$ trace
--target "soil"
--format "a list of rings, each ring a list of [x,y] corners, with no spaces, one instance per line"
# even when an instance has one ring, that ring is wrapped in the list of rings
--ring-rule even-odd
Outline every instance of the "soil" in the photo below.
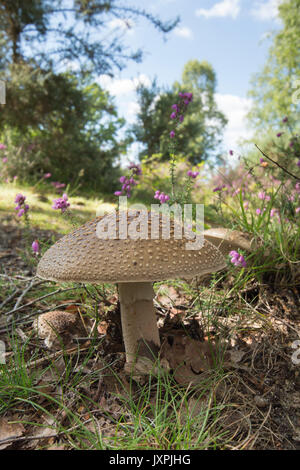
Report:
[[[215,396],[219,401],[233,406],[234,412],[224,414],[222,425],[228,430],[232,428],[232,445],[228,448],[266,450],[300,450],[300,343],[296,344],[300,339],[300,316],[299,285],[276,287],[266,284],[261,286],[254,282],[245,291],[240,292],[240,298],[249,303],[249,317],[243,318],[238,314],[229,315],[221,309],[216,311],[214,323],[205,331],[203,327],[204,319],[201,311],[188,320],[186,313],[189,308],[189,299],[184,297],[181,292],[169,286],[169,298],[160,298],[156,304],[161,336],[165,358],[169,361],[170,372],[180,386],[197,385],[211,369],[211,356],[200,363],[194,360],[196,352],[202,350],[205,358],[210,354],[207,348],[208,338],[216,346],[222,342],[224,346],[223,369],[227,373],[223,381],[216,386]],[[15,217],[0,217],[0,275],[8,277],[22,276],[29,279],[35,275],[35,265],[29,263],[22,255],[25,247],[24,230]],[[122,343],[117,299],[114,298],[105,319],[98,326],[99,335],[106,338],[97,349],[102,361],[113,363],[116,371],[121,375],[124,364],[124,347]],[[112,376],[103,379],[95,393],[102,404],[112,402],[112,394],[118,385]],[[44,231],[35,228],[31,233],[31,240],[49,241],[53,235],[56,240],[61,236],[51,231]],[[20,448],[31,448],[25,439],[14,445]],[[175,360],[179,353],[184,362],[184,368],[178,369],[179,365]],[[0,291],[0,305],[5,299]]]

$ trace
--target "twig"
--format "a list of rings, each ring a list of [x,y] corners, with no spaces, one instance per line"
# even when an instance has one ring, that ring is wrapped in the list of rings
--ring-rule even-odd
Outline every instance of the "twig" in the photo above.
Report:
[[[83,425],[86,426],[89,422],[93,421],[93,417],[81,423],[73,426],[71,428],[60,431],[58,431],[48,435],[41,434],[36,436],[21,436],[15,437],[13,436],[0,440],[0,445],[10,442],[12,443],[15,442],[27,440],[39,440],[39,439],[43,440],[55,437],[59,437],[66,434],[71,432]],[[101,416],[113,424],[116,424],[116,419],[101,411],[97,409],[98,410],[94,410],[87,412],[90,414],[97,414]],[[127,427],[124,425],[120,424],[121,429]]]
[[[21,302],[26,295],[31,289],[34,285],[34,287],[46,282],[47,281],[40,281],[35,284],[34,283],[34,279],[32,279],[29,284],[30,285],[26,287],[20,296],[17,300],[16,305],[15,303],[14,309],[17,309],[19,306]]]
[[[277,162],[272,159],[272,158],[267,155],[255,144],[255,145],[260,152],[261,152],[263,156],[269,160],[274,164],[277,166],[286,173],[291,176],[297,180],[299,180],[300,178],[287,170],[287,169],[282,166]]]
[[[16,326],[21,324],[23,325],[30,324],[31,322],[30,318],[36,315],[40,315],[47,312],[67,307],[71,304],[69,303],[65,303],[67,304],[61,304],[57,306],[51,307],[43,310],[39,310],[35,312],[32,312],[28,315],[21,318],[17,320],[12,321],[11,318],[8,318],[6,324],[5,328],[0,329],[0,334],[7,333],[7,328],[13,324]],[[71,305],[80,306],[85,305],[81,303],[74,303]],[[12,317],[12,315],[9,316]]]
[[[32,278],[33,277],[26,277],[19,275],[14,276],[6,274],[0,274],[0,277],[9,279],[10,280],[20,280],[18,281],[26,282]]]
[[[44,295],[26,304],[19,307],[13,309],[8,312],[4,313],[7,315],[14,313],[27,307],[30,306],[39,301],[49,297],[60,293],[78,289],[83,288],[81,287],[71,287],[73,288],[61,289],[61,288],[56,290],[56,291]]]
[[[13,293],[4,300],[0,305],[0,309],[2,308],[15,297],[20,290],[19,288],[16,288]]]

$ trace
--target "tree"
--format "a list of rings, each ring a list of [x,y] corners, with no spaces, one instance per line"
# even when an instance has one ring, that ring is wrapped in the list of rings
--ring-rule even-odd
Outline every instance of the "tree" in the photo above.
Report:
[[[221,141],[223,128],[227,122],[225,117],[217,108],[215,100],[216,77],[212,67],[206,62],[200,62],[194,59],[186,64],[183,71],[181,83],[175,82],[170,89],[160,89],[155,79],[150,87],[140,86],[137,90],[138,101],[140,108],[137,118],[137,122],[131,127],[130,131],[136,140],[144,145],[144,149],[140,152],[140,158],[161,152],[163,161],[169,158],[169,145],[170,139],[169,134],[173,124],[170,118],[172,104],[176,103],[180,91],[193,93],[193,99],[184,120],[176,134],[177,138],[176,153],[187,158],[193,165],[206,160],[210,157],[214,157],[217,161],[220,156],[217,149]]]
[[[273,35],[273,41],[269,51],[269,55],[266,63],[262,71],[254,77],[252,83],[253,87],[249,94],[254,102],[253,108],[249,114],[249,120],[258,130],[267,127],[276,127],[285,116],[289,117],[289,122],[297,121],[300,109],[300,12],[300,0],[284,0],[279,6],[279,17],[282,22],[282,27],[277,33]]]
[[[10,51],[9,55],[1,57],[1,65],[23,61],[28,62],[33,61],[43,68],[56,67],[69,61],[81,71],[87,70],[91,73],[112,75],[116,67],[122,69],[128,60],[142,61],[142,50],[128,51],[122,37],[122,27],[110,28],[111,21],[116,19],[129,27],[140,18],[144,18],[162,33],[169,33],[178,23],[178,18],[172,21],[163,22],[158,18],[143,9],[128,5],[124,6],[120,0],[25,0],[0,0],[0,29]]]
[[[80,171],[84,170],[82,181],[91,188],[104,190],[110,190],[115,171],[114,163],[126,149],[126,141],[120,141],[117,137],[118,130],[124,125],[124,120],[119,118],[107,92],[103,91],[97,84],[79,83],[78,78],[71,74],[44,74],[39,70],[35,71],[35,82],[31,71],[26,76],[26,65],[19,84],[17,76],[13,75],[14,79],[10,85],[7,96],[12,106],[3,107],[3,112],[0,116],[0,122],[7,146],[10,150],[10,156],[6,165],[10,176],[18,176],[19,180],[27,180],[31,181],[50,171],[54,180],[66,183],[76,180]],[[34,112],[26,113],[30,103]],[[12,111],[15,103],[18,113]]]
[[[122,28],[109,28],[110,20],[124,21],[130,26],[133,20],[143,17],[163,33],[170,32],[179,20],[164,22],[142,9],[124,5],[118,0],[13,0],[0,0],[0,78],[6,82],[6,104],[1,107],[0,121],[1,131],[13,146],[34,149],[26,153],[28,165],[20,165],[13,159],[14,165],[10,170],[12,174],[30,178],[44,171],[51,171],[56,178],[74,178],[81,168],[85,169],[85,181],[89,184],[107,183],[115,165],[115,161],[126,148],[126,140],[117,141],[117,132],[125,122],[118,118],[115,107],[107,94],[93,82],[95,76],[104,73],[112,76],[116,68],[122,69],[128,60],[141,61],[142,51],[128,51],[122,37]]]

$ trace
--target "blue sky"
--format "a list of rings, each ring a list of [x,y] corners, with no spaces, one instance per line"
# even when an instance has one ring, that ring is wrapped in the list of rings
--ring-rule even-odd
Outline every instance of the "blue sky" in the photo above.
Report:
[[[280,25],[277,16],[277,6],[280,0],[154,0],[150,3],[144,0],[135,1],[136,5],[149,11],[165,21],[180,15],[181,24],[164,40],[161,34],[145,21],[141,20],[138,24],[129,23],[130,28],[116,20],[109,24],[110,28],[124,29],[124,42],[133,48],[142,47],[145,52],[144,61],[140,64],[131,63],[127,68],[112,79],[106,76],[100,76],[97,81],[113,94],[121,115],[133,122],[138,107],[135,99],[134,88],[138,82],[149,83],[156,76],[160,85],[171,85],[175,80],[179,80],[185,63],[192,59],[209,61],[216,72],[218,84],[216,98],[218,105],[230,121],[224,136],[224,148],[227,152],[230,148],[237,149],[239,138],[248,137],[250,133],[244,118],[251,105],[251,101],[247,96],[252,76],[261,69],[266,59],[269,46],[268,33],[277,29]],[[134,145],[131,153],[133,156],[137,149]]]

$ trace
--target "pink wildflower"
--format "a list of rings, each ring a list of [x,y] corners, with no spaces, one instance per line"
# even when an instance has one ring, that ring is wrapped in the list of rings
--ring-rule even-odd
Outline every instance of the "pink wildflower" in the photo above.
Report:
[[[32,251],[36,254],[40,253],[39,252],[39,244],[37,240],[35,240],[32,244]]]
[[[52,208],[55,210],[59,210],[60,209],[62,213],[65,212],[70,205],[69,201],[68,203],[68,198],[66,194],[63,194],[62,198],[60,198],[53,200],[53,204]]]

